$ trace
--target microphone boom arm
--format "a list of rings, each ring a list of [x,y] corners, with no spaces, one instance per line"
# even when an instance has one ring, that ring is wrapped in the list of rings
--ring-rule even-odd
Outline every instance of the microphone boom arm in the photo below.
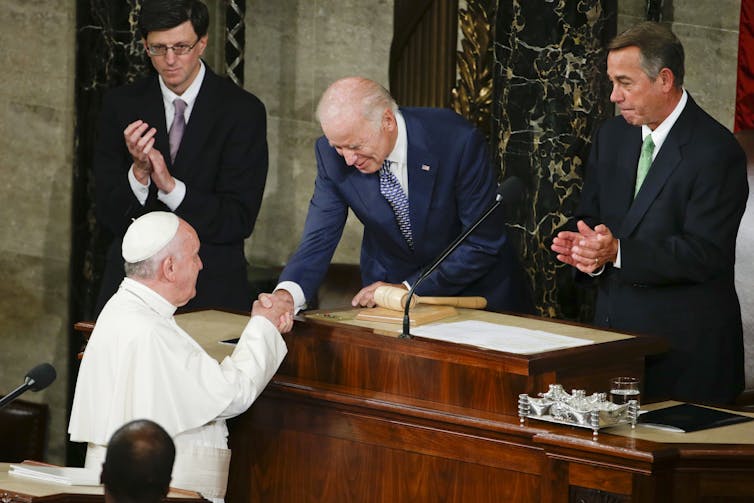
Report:
[[[495,200],[483,214],[465,231],[460,235],[428,266],[422,271],[417,280],[410,288],[405,301],[403,321],[403,329],[399,338],[412,338],[410,331],[410,322],[409,311],[411,300],[418,285],[432,273],[447,256],[451,254],[458,246],[464,240],[493,212],[502,204],[503,200],[502,195],[498,192]]]
[[[1,409],[10,403],[29,389],[30,389],[34,381],[28,377],[26,377],[24,384],[19,386],[9,393],[0,399],[0,409]]]

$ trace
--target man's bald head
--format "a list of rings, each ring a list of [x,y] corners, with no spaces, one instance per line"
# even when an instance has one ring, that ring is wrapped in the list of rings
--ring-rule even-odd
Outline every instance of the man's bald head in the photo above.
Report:
[[[386,89],[374,81],[360,77],[348,77],[339,80],[330,85],[321,98],[317,110],[317,117],[330,146],[343,158],[346,164],[365,174],[375,173],[382,167],[385,160],[395,146],[398,136],[398,109],[397,105]]]
[[[317,119],[321,124],[341,119],[345,116],[364,119],[379,128],[384,111],[388,109],[395,113],[398,109],[396,102],[385,88],[376,82],[362,77],[347,77],[338,80],[331,84],[323,94],[319,102],[316,113]]]
[[[175,455],[175,446],[169,434],[155,422],[141,419],[129,422],[115,432],[109,442],[101,474],[101,482],[105,487],[107,502],[124,503],[147,503],[158,502],[168,492]]]

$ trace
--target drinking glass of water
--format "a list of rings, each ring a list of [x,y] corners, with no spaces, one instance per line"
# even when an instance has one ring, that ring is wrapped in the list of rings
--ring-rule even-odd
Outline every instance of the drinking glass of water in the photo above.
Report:
[[[615,377],[610,380],[610,401],[615,404],[622,405],[626,403],[630,400],[636,400],[640,404],[640,382],[638,378],[632,377]]]

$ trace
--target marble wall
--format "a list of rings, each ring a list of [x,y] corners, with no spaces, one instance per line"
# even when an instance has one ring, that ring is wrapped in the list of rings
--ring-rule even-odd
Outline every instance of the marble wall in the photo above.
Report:
[[[22,383],[25,372],[38,363],[50,361],[58,370],[58,379],[45,391],[25,394],[25,399],[49,403],[52,411],[49,451],[50,460],[63,460],[68,348],[68,268],[71,238],[70,205],[74,121],[75,21],[74,3],[55,0],[3,0],[0,14],[0,65],[4,69],[0,76],[0,210],[0,376],[0,393],[6,393]]]
[[[616,14],[605,0],[583,0],[579,2],[540,3],[523,0],[499,0],[497,10],[494,50],[495,58],[494,74],[493,135],[504,177],[516,175],[527,185],[527,198],[516,216],[510,219],[509,229],[517,244],[523,266],[530,280],[536,309],[543,316],[590,321],[593,302],[585,289],[574,288],[571,268],[556,261],[549,247],[552,238],[567,222],[578,202],[584,166],[593,132],[603,120],[613,115],[608,99],[610,90],[605,77],[605,42],[614,36]]]
[[[0,188],[2,223],[0,230],[0,394],[19,385],[25,372],[38,362],[51,361],[61,373],[49,390],[26,397],[51,404],[52,414],[49,461],[64,463],[67,337],[70,320],[68,314],[68,286],[71,239],[70,203],[75,116],[74,109],[76,28],[75,2],[55,0],[3,0],[0,12],[0,59],[5,70],[0,76]],[[264,202],[255,233],[246,246],[251,263],[281,265],[298,243],[315,174],[313,143],[320,131],[312,116],[319,96],[329,82],[348,74],[361,74],[386,84],[393,15],[393,0],[247,0],[245,87],[261,97],[268,109],[270,156],[270,171]],[[674,20],[674,28],[688,49],[688,88],[700,103],[725,125],[732,127],[739,0],[666,0],[666,18]],[[335,259],[344,262],[357,262],[361,231],[357,222],[350,222]],[[644,0],[620,0],[618,29],[643,17]]]

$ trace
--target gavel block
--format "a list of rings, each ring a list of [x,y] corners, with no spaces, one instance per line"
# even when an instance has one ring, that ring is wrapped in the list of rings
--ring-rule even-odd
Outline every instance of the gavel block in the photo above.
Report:
[[[426,304],[459,307],[463,308],[482,309],[486,307],[488,301],[483,297],[427,297],[414,294],[411,300],[411,309],[417,304]],[[375,303],[380,307],[396,310],[403,311],[405,307],[408,292],[402,288],[389,286],[380,286],[375,290],[374,297]]]

